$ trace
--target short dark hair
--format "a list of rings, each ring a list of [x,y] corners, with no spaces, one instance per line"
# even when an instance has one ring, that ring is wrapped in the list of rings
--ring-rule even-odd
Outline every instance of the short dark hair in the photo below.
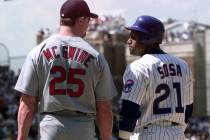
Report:
[[[74,17],[72,18],[60,18],[60,25],[65,26],[74,26],[76,22],[76,21],[78,18],[79,17]]]

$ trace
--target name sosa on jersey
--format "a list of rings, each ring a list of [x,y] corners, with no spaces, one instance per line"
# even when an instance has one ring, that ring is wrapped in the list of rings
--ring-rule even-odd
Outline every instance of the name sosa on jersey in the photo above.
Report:
[[[159,78],[163,79],[169,76],[178,76],[182,77],[182,73],[180,65],[176,64],[175,64],[169,63],[171,64],[163,64],[163,66],[162,67],[158,67],[157,69],[161,77]]]
[[[84,66],[88,67],[87,63],[91,61],[91,59],[94,59],[94,56],[93,56],[89,53],[84,50],[82,50],[82,49],[70,46],[62,46],[61,49],[62,47],[61,51],[61,55],[56,51],[58,47],[57,46],[53,46],[53,47],[47,49],[43,51],[44,56],[46,57],[49,62],[57,58],[63,57],[63,58],[71,60],[76,61],[81,64],[86,65]]]

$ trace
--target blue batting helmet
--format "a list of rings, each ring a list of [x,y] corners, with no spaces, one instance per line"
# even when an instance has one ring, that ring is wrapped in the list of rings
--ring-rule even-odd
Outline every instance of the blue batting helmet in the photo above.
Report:
[[[164,30],[165,32],[164,26],[162,22],[156,18],[151,16],[143,15],[145,16],[140,16],[138,17],[133,25],[129,27],[127,27],[125,28],[132,31],[136,31],[140,33],[140,40],[143,44],[147,45],[156,44],[156,43],[160,44],[162,42],[164,35]]]

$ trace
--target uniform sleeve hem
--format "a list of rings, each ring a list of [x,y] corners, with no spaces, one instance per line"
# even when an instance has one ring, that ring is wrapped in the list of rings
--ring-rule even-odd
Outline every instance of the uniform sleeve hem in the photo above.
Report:
[[[132,133],[127,131],[119,130],[119,138],[125,139],[129,139]]]
[[[30,92],[31,91],[27,90],[17,87],[13,88],[17,91],[22,93],[25,94],[32,96],[37,96],[35,95],[30,94]]]

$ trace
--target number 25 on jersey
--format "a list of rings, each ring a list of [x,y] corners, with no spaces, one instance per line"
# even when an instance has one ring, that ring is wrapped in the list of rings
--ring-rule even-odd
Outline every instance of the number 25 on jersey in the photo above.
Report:
[[[72,97],[79,97],[83,94],[85,85],[83,81],[81,79],[77,78],[75,78],[75,75],[85,75],[86,73],[87,72],[83,69],[79,68],[70,68],[67,70],[61,66],[55,66],[51,68],[50,73],[51,75],[57,73],[59,73],[59,77],[53,77],[50,82],[49,87],[49,91],[50,95],[66,95],[66,94]],[[56,84],[58,84],[64,82],[66,80],[67,80],[67,84],[73,84],[78,86],[77,90],[75,91],[72,89],[67,87],[62,89],[63,88],[56,88]]]

